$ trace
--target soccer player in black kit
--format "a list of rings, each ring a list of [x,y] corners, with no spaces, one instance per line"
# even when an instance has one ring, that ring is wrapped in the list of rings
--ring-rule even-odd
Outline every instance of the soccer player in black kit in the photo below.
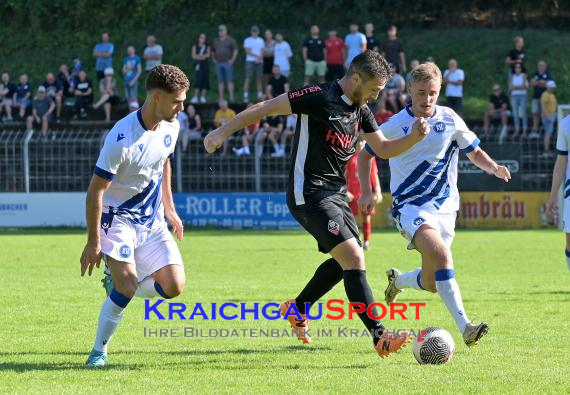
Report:
[[[354,153],[358,135],[362,130],[366,141],[383,159],[398,155],[424,138],[430,131],[424,118],[417,119],[412,128],[412,132],[401,138],[389,140],[384,137],[366,103],[370,100],[376,100],[390,77],[390,69],[384,58],[376,51],[366,51],[354,58],[345,76],[340,80],[318,85],[305,86],[252,106],[240,113],[226,124],[208,134],[203,143],[210,154],[220,147],[229,136],[267,115],[287,115],[293,113],[298,115],[292,153],[292,160],[287,193],[287,204],[294,217],[317,241],[320,251],[332,256],[320,265],[309,282],[296,298],[284,302],[281,306],[282,314],[288,311],[291,303],[295,303],[301,316],[299,320],[294,314],[288,317],[292,327],[301,334],[298,339],[309,344],[312,338],[302,330],[307,330],[309,322],[305,315],[307,306],[311,306],[343,279],[349,302],[362,304],[367,308],[375,301],[366,277],[365,262],[358,229],[354,218],[345,200],[346,186],[344,171],[347,163]],[[377,353],[383,358],[397,351],[410,340],[409,335],[387,331],[380,321],[371,318],[364,312],[358,315],[372,336]],[[373,316],[379,316],[373,307]]]

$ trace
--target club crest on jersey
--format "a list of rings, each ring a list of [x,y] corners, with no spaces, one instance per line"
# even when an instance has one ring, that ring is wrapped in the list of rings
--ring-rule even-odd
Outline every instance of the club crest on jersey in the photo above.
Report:
[[[434,132],[438,133],[442,133],[446,130],[446,126],[445,123],[441,122],[438,122],[434,124],[433,128]]]
[[[425,221],[426,220],[421,217],[417,217],[413,222],[413,225],[418,226],[424,223]]]
[[[172,139],[171,134],[170,136],[169,134],[164,137],[164,143],[166,147],[170,147],[172,143]]]
[[[119,253],[122,258],[128,258],[131,254],[131,250],[129,246],[128,245],[124,245],[119,248]]]
[[[328,231],[333,234],[335,235],[339,235],[340,230],[340,226],[337,222],[333,220],[329,220],[328,223]]]

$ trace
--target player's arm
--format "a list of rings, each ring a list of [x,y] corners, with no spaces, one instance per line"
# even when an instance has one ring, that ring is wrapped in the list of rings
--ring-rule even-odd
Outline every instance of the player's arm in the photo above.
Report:
[[[511,179],[510,173],[507,167],[498,165],[495,161],[491,159],[489,155],[483,150],[479,147],[476,147],[474,150],[466,154],[469,160],[478,167],[488,173],[492,174],[501,179],[507,182]]]
[[[364,137],[367,143],[372,149],[376,155],[384,159],[396,156],[404,152],[423,139],[429,134],[429,127],[426,120],[423,118],[419,118],[413,124],[411,133],[403,137],[395,139],[387,139],[381,131],[380,128],[378,131],[371,133],[365,133]],[[367,177],[363,179],[368,179],[368,175]]]
[[[374,208],[375,204],[374,198],[370,187],[370,183],[361,181],[360,184],[361,191],[361,195],[358,201],[358,204],[362,212],[367,214],[371,212]],[[371,160],[374,160],[374,157],[367,148],[360,151],[358,155],[358,175],[360,180],[369,180],[370,176],[371,166]]]
[[[290,103],[287,92],[272,99],[258,103],[246,109],[238,114],[225,124],[216,129],[207,135],[204,140],[204,145],[208,153],[212,153],[222,146],[225,140],[236,132],[268,115],[290,115],[292,112]]]
[[[88,240],[80,259],[81,267],[81,277],[85,274],[88,268],[88,274],[91,275],[95,265],[99,267],[101,258],[100,235],[99,231],[101,223],[103,194],[108,189],[111,184],[111,180],[108,180],[98,175],[94,174],[89,185],[86,197],[86,216],[88,235]]]
[[[173,199],[173,196],[171,186],[171,178],[172,172],[171,168],[170,159],[167,159],[163,167],[162,192],[162,202],[164,206],[164,210],[165,216],[168,221],[172,226],[178,240],[182,242],[183,236],[183,227],[182,222],[179,216],[177,215]]]
[[[546,208],[547,212],[551,212],[557,207],[558,203],[558,192],[563,183],[568,162],[568,158],[567,154],[558,154],[553,171],[552,183],[550,196],[548,201],[546,204]]]

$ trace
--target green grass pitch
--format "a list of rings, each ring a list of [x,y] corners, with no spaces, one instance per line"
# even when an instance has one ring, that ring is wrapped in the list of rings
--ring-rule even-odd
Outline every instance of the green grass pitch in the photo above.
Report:
[[[424,393],[428,394],[489,393],[570,393],[570,274],[565,265],[563,234],[553,231],[459,231],[453,247],[457,277],[470,319],[489,321],[492,329],[477,348],[469,349],[464,345],[452,319],[437,295],[408,290],[401,295],[400,301],[426,301],[420,321],[383,321],[391,328],[445,327],[456,340],[457,351],[453,360],[444,366],[420,366],[416,362],[409,347],[385,360],[379,359],[367,338],[319,338],[307,347],[290,338],[143,338],[143,327],[158,329],[192,327],[203,329],[218,328],[288,328],[288,322],[279,320],[215,321],[143,321],[143,300],[134,299],[109,348],[110,366],[103,370],[86,370],[84,364],[93,342],[99,309],[105,295],[100,285],[101,269],[92,278],[81,278],[78,262],[85,238],[83,232],[59,230],[0,231],[0,272],[2,295],[0,307],[0,393],[275,393],[307,392],[318,393]],[[295,296],[324,258],[316,249],[314,239],[302,232],[189,231],[180,246],[186,264],[187,280],[186,290],[176,301],[188,304],[219,302],[277,302]],[[419,254],[405,250],[405,241],[393,230],[375,231],[367,257],[368,277],[378,301],[382,302],[386,269],[394,265],[407,271],[419,265]],[[363,327],[359,320],[333,321],[322,319],[313,323],[313,328]],[[345,299],[343,285],[339,284],[327,297]]]

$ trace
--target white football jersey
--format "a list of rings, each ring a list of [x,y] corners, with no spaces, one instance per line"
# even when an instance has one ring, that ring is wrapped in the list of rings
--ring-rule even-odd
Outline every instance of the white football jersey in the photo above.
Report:
[[[393,213],[395,217],[404,205],[412,205],[420,207],[424,210],[446,213],[454,212],[459,209],[459,195],[457,187],[457,174],[458,150],[468,154],[478,146],[480,141],[473,132],[469,130],[464,121],[450,108],[436,105],[434,115],[426,120],[431,130],[427,137],[400,155],[389,159],[391,178],[390,187],[393,200]],[[380,129],[387,138],[392,139],[402,137],[410,132],[413,124],[416,120],[408,106],[381,125]],[[372,154],[374,153],[370,146],[366,145],[366,149]]]
[[[561,155],[567,156],[570,149],[570,114],[561,121],[558,130],[556,149],[558,154]],[[567,198],[570,194],[570,162],[568,162],[566,170],[566,174],[564,186],[564,197]]]
[[[113,215],[124,217],[136,224],[144,226],[150,229],[154,225],[164,221],[164,210],[161,203],[163,167],[167,159],[173,155],[179,131],[179,125],[178,121],[171,122],[161,121],[155,131],[146,130],[140,109],[119,120],[107,135],[94,170],[95,174],[112,182],[109,188],[104,194],[103,199],[104,213],[101,226],[105,229],[109,226]]]

